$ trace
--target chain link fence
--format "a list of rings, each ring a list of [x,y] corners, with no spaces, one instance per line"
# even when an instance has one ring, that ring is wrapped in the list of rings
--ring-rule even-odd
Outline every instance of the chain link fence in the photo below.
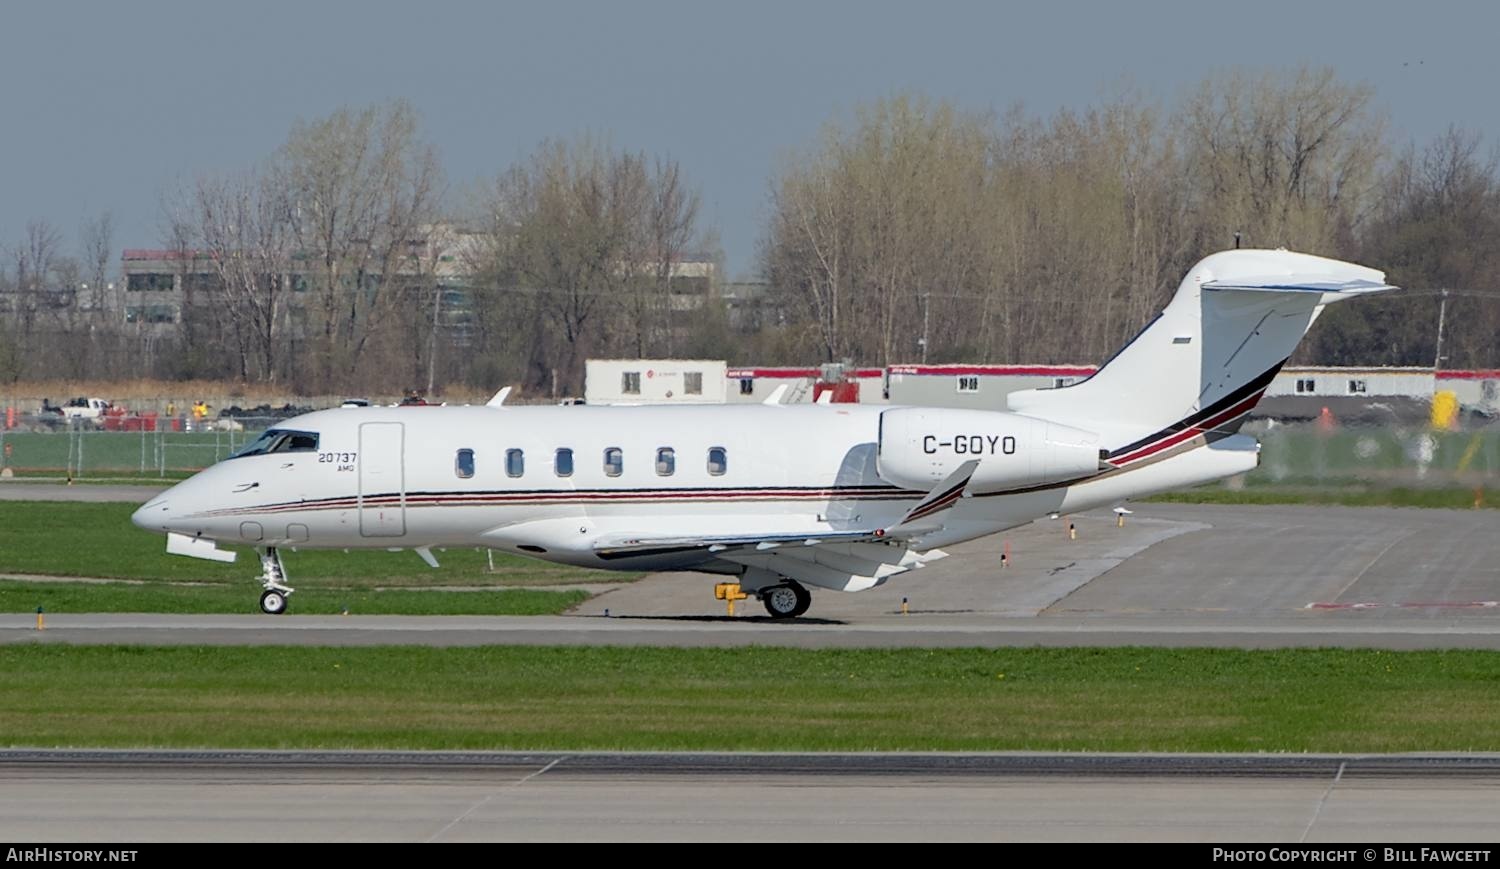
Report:
[[[96,477],[175,477],[201,470],[227,457],[256,435],[280,421],[282,417],[242,417],[194,420],[190,417],[131,417],[115,430],[102,429],[91,421],[58,419],[53,415],[30,415],[6,420],[12,425],[0,429],[0,466],[17,476],[66,477],[73,479]]]
[[[1328,429],[1316,424],[1279,425],[1260,422],[1244,430],[1262,443],[1260,466],[1244,479],[1248,485],[1275,484],[1321,486],[1364,485],[1374,487],[1488,487],[1500,482],[1500,426],[1491,424],[1450,431],[1434,430],[1424,426],[1353,426]]]

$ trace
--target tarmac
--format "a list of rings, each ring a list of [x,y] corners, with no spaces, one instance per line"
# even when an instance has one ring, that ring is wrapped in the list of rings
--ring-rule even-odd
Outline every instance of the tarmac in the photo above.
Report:
[[[788,622],[770,620],[755,599],[738,601],[733,617],[711,591],[720,578],[704,574],[661,574],[610,586],[565,617],[298,616],[293,595],[290,616],[268,617],[255,612],[256,588],[246,574],[246,616],[49,614],[42,633],[29,613],[0,615],[0,642],[152,643],[365,645],[398,643],[465,645],[497,643],[716,646],[780,645],[814,647],[1140,645],[1249,647],[1500,648],[1500,514],[1486,510],[1139,504],[1121,528],[1109,512],[1047,520],[950,548],[948,557],[868,591],[850,594],[816,589],[808,616]],[[28,485],[54,495],[119,496],[117,488],[6,483],[0,494]]]
[[[791,755],[196,752],[0,752],[0,839],[43,842],[276,841],[704,841],[1206,841],[1263,843],[1487,841],[1500,821],[1500,761],[1496,757],[1183,755]]]
[[[694,755],[0,751],[0,836],[14,841],[765,841],[1011,841],[1420,842],[1488,840],[1500,826],[1500,756],[1108,755]],[[34,614],[0,615],[0,643],[411,644],[557,643],[812,647],[1082,645],[1433,648],[1500,648],[1500,521],[1495,512],[1331,507],[1141,504],[1120,528],[1108,512],[1044,521],[950,549],[950,557],[859,595],[816,590],[809,616],[775,623],[750,599],[731,617],[711,593],[716,577],[692,574],[655,575],[605,591],[568,616],[546,617],[47,615],[47,629],[36,631]],[[0,496],[147,500],[155,488],[7,484]],[[255,586],[247,574],[246,608],[254,608]]]

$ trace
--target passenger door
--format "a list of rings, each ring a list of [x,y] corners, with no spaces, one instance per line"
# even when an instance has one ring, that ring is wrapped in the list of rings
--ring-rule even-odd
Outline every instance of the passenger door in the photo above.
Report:
[[[369,537],[399,537],[405,535],[404,424],[397,422],[376,422],[360,424],[358,467],[359,485],[358,505],[361,536]]]

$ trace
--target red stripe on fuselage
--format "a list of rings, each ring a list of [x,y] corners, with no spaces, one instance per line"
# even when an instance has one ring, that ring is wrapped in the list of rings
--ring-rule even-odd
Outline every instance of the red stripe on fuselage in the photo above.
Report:
[[[1110,460],[1117,465],[1124,465],[1149,456],[1159,451],[1216,428],[1250,411],[1259,400],[1264,391],[1253,394],[1227,410],[1198,424],[1179,431],[1153,444],[1148,445],[1124,456]]]

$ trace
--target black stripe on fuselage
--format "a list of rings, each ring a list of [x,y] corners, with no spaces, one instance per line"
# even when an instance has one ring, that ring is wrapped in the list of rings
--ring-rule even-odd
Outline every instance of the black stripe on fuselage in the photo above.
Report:
[[[1247,398],[1251,395],[1266,388],[1285,364],[1288,359],[1284,359],[1266,371],[1202,410],[1196,412],[1180,421],[1127,445],[1111,451],[1108,457],[1126,455],[1164,438],[1176,434],[1218,414]]]

